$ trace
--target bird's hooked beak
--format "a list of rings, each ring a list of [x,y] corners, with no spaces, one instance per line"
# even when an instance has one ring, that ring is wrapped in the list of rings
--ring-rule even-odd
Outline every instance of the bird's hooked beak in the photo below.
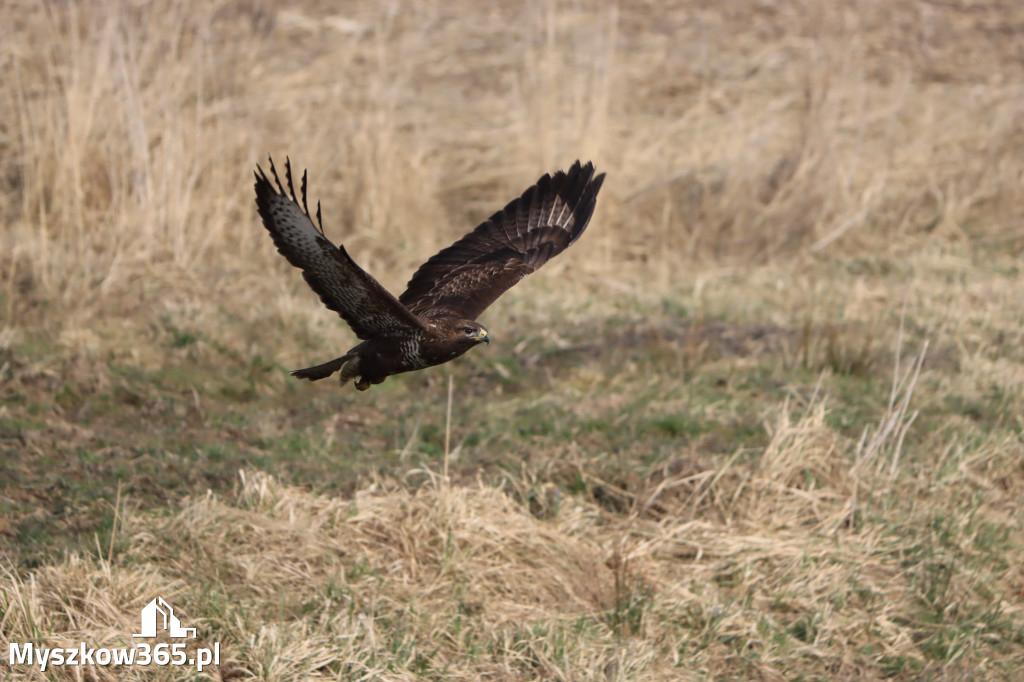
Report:
[[[471,337],[475,340],[479,342],[489,343],[489,335],[486,329],[481,328],[475,336]]]

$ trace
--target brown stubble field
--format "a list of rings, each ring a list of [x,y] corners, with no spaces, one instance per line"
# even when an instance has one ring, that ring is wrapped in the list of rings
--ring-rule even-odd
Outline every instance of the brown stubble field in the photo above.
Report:
[[[1024,6],[1016,2],[565,2],[186,2],[5,3],[0,39],[0,679],[312,679],[667,680],[690,679],[1016,679],[1024,663],[1024,229]],[[322,202],[326,233],[395,293],[419,263],[507,202],[542,174],[587,158],[608,174],[591,228],[573,248],[503,297],[483,317],[495,341],[449,365],[393,378],[363,394],[333,382],[299,383],[286,372],[340,355],[354,338],[274,250],[254,211],[251,170],[270,154],[309,170],[310,200]],[[130,647],[142,607],[162,594],[205,646],[219,642],[224,660],[201,674],[172,668],[9,666],[7,645]]]

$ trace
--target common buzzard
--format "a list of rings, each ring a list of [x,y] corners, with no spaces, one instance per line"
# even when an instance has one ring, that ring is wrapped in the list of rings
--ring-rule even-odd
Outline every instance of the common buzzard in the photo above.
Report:
[[[323,364],[291,372],[294,376],[315,381],[340,371],[342,384],[358,377],[355,387],[362,391],[392,375],[441,364],[459,356],[478,344],[489,341],[488,331],[474,320],[505,291],[571,245],[584,231],[592,215],[605,174],[595,175],[594,165],[577,162],[567,171],[541,177],[538,182],[478,227],[425,262],[412,277],[405,292],[397,299],[351,259],[344,247],[334,245],[323,232],[319,203],[314,224],[306,200],[307,178],[304,171],[301,184],[301,205],[293,187],[290,163],[286,161],[287,192],[270,160],[273,183],[258,165],[255,186],[257,209],[279,252],[303,272],[304,279],[327,307],[340,315],[362,342],[340,357]]]

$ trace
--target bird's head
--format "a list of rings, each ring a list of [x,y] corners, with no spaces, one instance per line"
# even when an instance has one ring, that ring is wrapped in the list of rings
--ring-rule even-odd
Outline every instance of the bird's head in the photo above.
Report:
[[[474,345],[481,343],[489,343],[489,335],[487,330],[481,325],[473,321],[461,321],[456,328],[461,339]]]
[[[472,320],[453,318],[446,318],[434,326],[435,332],[432,338],[427,338],[427,343],[436,344],[436,355],[445,358],[441,362],[448,361],[465,353],[474,347],[482,343],[489,343],[489,336],[487,330],[480,324]]]

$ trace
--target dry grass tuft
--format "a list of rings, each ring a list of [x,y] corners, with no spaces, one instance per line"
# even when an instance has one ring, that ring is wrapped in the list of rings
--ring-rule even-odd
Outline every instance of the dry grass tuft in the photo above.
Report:
[[[477,485],[453,487],[441,481],[413,490],[382,480],[348,499],[312,495],[260,473],[245,473],[231,497],[208,494],[192,500],[172,516],[128,512],[120,523],[123,547],[115,558],[73,557],[34,573],[30,581],[4,573],[4,642],[32,640],[53,646],[87,640],[98,646],[123,645],[142,605],[157,593],[172,601],[200,631],[199,645],[220,641],[226,658],[213,679],[244,677],[271,680],[317,675],[356,677],[390,674],[411,680],[417,671],[450,675],[573,679],[714,677],[739,670],[767,678],[818,671],[846,680],[900,661],[923,673],[941,668],[927,663],[933,627],[955,609],[976,613],[977,623],[946,643],[949,673],[960,658],[985,667],[970,652],[982,643],[1016,637],[1004,627],[1022,616],[1020,607],[989,597],[1024,580],[1017,566],[993,560],[973,518],[987,518],[991,498],[958,522],[890,499],[884,515],[867,506],[850,509],[858,486],[877,484],[887,473],[844,481],[823,464],[837,450],[853,456],[860,449],[830,432],[817,405],[797,423],[778,422],[763,461],[725,466],[715,476],[705,514],[682,505],[660,520],[618,517],[591,503],[569,498],[546,520],[538,519],[499,489]],[[959,476],[977,487],[989,479],[969,464]],[[136,670],[96,669],[98,679],[120,679]],[[734,641],[746,641],[747,655],[733,648]],[[901,518],[900,526],[888,526],[884,518]],[[935,602],[937,622],[925,618]],[[931,527],[925,539],[912,530]]]

